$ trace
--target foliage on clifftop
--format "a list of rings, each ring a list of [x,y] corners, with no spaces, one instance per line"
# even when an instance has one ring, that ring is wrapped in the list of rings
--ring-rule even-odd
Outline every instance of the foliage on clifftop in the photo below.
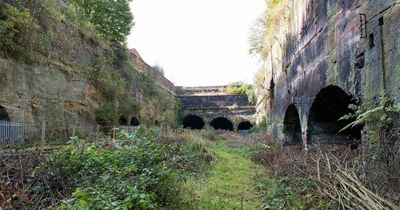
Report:
[[[82,15],[81,17],[93,24],[96,29],[108,39],[114,39],[123,42],[125,41],[127,35],[129,35],[131,28],[133,24],[133,16],[130,10],[129,5],[130,0],[116,0],[112,1],[106,0],[67,0],[67,2],[77,10]]]
[[[249,102],[254,102],[255,98],[255,95],[253,85],[247,84],[243,82],[239,81],[240,82],[235,82],[228,84],[227,91],[228,94],[234,94],[243,95],[247,95],[248,97]]]
[[[266,0],[266,7],[264,13],[259,16],[256,20],[252,28],[251,27],[251,32],[249,41],[250,45],[250,54],[257,55],[264,59],[270,50],[271,42],[274,38],[275,33],[278,21],[279,21],[288,2],[288,0]]]
[[[271,51],[271,47],[277,28],[279,20],[281,20],[285,9],[288,3],[288,0],[265,0],[266,5],[264,11],[255,21],[252,27],[250,32],[249,45],[249,54],[257,56],[264,62],[269,52]],[[256,92],[260,91],[267,88],[265,82],[265,76],[266,72],[264,67],[261,67],[254,77],[255,88]],[[265,101],[265,97],[262,99],[257,102]]]

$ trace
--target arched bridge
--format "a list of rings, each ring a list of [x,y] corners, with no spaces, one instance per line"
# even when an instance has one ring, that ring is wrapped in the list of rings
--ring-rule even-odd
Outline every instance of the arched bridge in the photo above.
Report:
[[[216,129],[229,130],[233,131],[248,130],[253,126],[254,122],[255,106],[251,103],[250,103],[246,95],[230,95],[225,93],[226,86],[219,86],[217,87],[204,87],[184,88],[180,88],[181,91],[176,92],[180,95],[177,96],[181,103],[183,115],[182,123],[184,128],[201,129],[208,125]]]

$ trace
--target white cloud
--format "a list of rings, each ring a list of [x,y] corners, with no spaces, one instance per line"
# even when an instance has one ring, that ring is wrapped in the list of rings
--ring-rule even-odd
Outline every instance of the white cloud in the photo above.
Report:
[[[136,24],[132,30],[131,35],[128,39],[129,48],[135,48],[150,65],[157,63],[164,67],[167,77],[177,85],[191,86],[204,85],[221,85],[240,80],[251,82],[254,74],[259,69],[258,59],[248,55],[248,43],[249,29],[254,21],[262,13],[264,6],[264,0],[167,0],[133,0],[132,8]]]

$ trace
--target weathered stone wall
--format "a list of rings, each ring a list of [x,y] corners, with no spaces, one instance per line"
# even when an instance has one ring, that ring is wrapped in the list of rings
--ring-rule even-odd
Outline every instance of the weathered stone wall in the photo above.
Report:
[[[226,118],[232,122],[235,129],[237,129],[238,124],[244,121],[249,121],[254,124],[255,122],[254,113],[255,115],[255,109],[254,105],[250,104],[246,95],[216,95],[214,96],[177,96],[181,103],[183,112],[183,117],[190,115],[194,115],[198,116],[203,119],[206,124],[210,124],[212,120],[218,117],[222,117]]]
[[[58,33],[64,33],[65,39],[69,41],[63,46],[61,43],[55,42],[54,51],[51,57],[38,63],[26,63],[17,61],[12,58],[0,57],[0,105],[5,107],[12,121],[37,124],[43,121],[55,124],[72,124],[76,122],[85,123],[93,123],[95,110],[99,107],[99,102],[94,99],[102,94],[89,81],[89,76],[86,71],[96,62],[96,50],[101,50],[100,46],[83,38],[79,33],[66,23],[60,23],[57,27]]]
[[[195,95],[199,96],[212,95],[228,95],[228,86],[210,86],[190,87],[186,87],[178,86],[177,85],[176,90],[177,95]]]
[[[45,17],[48,22],[44,22],[48,34],[51,38],[48,48],[48,52],[44,53],[37,49],[32,49],[37,56],[37,60],[31,61],[19,60],[0,51],[0,106],[4,107],[11,121],[39,126],[44,120],[50,125],[59,127],[80,126],[92,126],[96,125],[95,113],[104,101],[103,87],[96,85],[96,78],[100,76],[99,68],[116,75],[126,82],[126,96],[142,106],[146,106],[143,96],[143,85],[144,75],[139,62],[128,55],[124,46],[118,43],[110,43],[96,38],[83,31],[76,25],[66,20],[55,18],[52,14],[42,13],[40,17]],[[138,110],[133,110],[128,113],[122,113],[131,117],[133,116],[139,118]],[[170,90],[170,83],[165,91],[166,97],[174,98]],[[118,108],[118,102],[116,98],[112,103]],[[32,39],[38,39],[41,37],[35,37],[32,33]],[[156,75],[151,74],[156,79]]]
[[[331,85],[338,87],[356,100],[368,100],[372,99],[376,102],[383,87],[381,54],[379,17],[383,17],[384,21],[383,30],[385,51],[384,56],[386,67],[386,84],[390,98],[398,101],[399,80],[400,70],[399,59],[400,26],[398,22],[400,15],[399,1],[393,0],[378,1],[374,0],[361,1],[357,0],[307,0],[303,1],[289,1],[284,13],[278,22],[274,40],[268,40],[272,47],[264,61],[267,69],[266,82],[266,93],[258,96],[267,98],[266,107],[258,107],[259,110],[266,110],[268,119],[270,123],[269,132],[284,140],[283,124],[288,107],[293,104],[298,110],[303,141],[307,143],[308,137],[310,109],[318,93],[324,88]],[[367,35],[374,34],[375,47],[369,47],[369,39],[361,39],[361,27],[359,13],[365,13],[367,17]]]
[[[181,102],[183,107],[187,109],[198,108],[225,108],[234,107],[251,106],[246,95],[218,95],[216,96],[178,96],[178,98]]]
[[[168,79],[163,75],[163,73],[156,70],[148,64],[147,64],[136,50],[137,49],[130,49],[130,54],[132,58],[136,64],[141,70],[149,72],[155,80],[160,87],[164,90],[173,95],[175,95],[175,85]]]

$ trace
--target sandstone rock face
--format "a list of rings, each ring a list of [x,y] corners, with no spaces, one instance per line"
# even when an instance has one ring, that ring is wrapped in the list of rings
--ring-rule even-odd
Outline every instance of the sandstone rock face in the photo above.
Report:
[[[338,130],[334,131],[322,131],[328,124],[332,125],[341,114],[350,112],[343,107],[351,103],[366,101],[378,102],[380,94],[385,86],[391,99],[399,102],[400,75],[399,50],[400,38],[400,25],[398,21],[400,17],[400,1],[396,0],[377,1],[373,0],[306,0],[304,1],[289,1],[285,12],[279,20],[274,40],[268,40],[272,47],[265,60],[266,76],[265,93],[258,96],[267,98],[266,104],[260,103],[257,110],[266,110],[268,121],[270,122],[269,131],[276,137],[285,140],[295,132],[287,130],[292,127],[288,110],[290,106],[295,107],[297,111],[300,130],[296,135],[301,135],[304,145],[320,138],[319,134],[327,136],[335,136]],[[367,38],[361,38],[360,13],[366,14],[367,19],[366,30]],[[332,127],[340,127],[340,123]],[[340,135],[344,138],[349,136]]]
[[[61,126],[70,124],[71,125],[78,122],[93,124],[95,110],[99,107],[99,102],[95,99],[101,95],[98,90],[90,84],[88,77],[84,76],[84,69],[74,69],[75,73],[70,71],[73,66],[67,66],[63,64],[54,65],[50,63],[35,64],[31,65],[17,62],[11,59],[0,58],[0,74],[2,78],[0,93],[0,103],[6,110],[10,117],[11,121],[33,124],[38,124],[43,121]]]
[[[146,106],[143,97],[143,83],[146,71],[150,71],[149,75],[159,83],[157,88],[164,89],[165,96],[174,99],[173,84],[161,75],[155,74],[152,69],[144,61],[129,56],[124,46],[118,43],[109,43],[95,38],[83,32],[76,26],[66,21],[55,18],[49,18],[48,33],[52,37],[46,53],[38,49],[31,49],[38,55],[36,60],[31,62],[17,60],[0,52],[0,108],[5,111],[11,121],[29,124],[37,131],[44,120],[50,126],[59,129],[65,129],[75,126],[93,128],[96,124],[95,113],[104,101],[103,87],[95,82],[101,68],[113,74],[118,74],[118,77],[126,82],[126,96],[139,105]],[[128,116],[141,117],[136,109],[136,113],[122,113]],[[118,107],[117,98],[112,103]],[[142,69],[145,64],[148,68]]]

